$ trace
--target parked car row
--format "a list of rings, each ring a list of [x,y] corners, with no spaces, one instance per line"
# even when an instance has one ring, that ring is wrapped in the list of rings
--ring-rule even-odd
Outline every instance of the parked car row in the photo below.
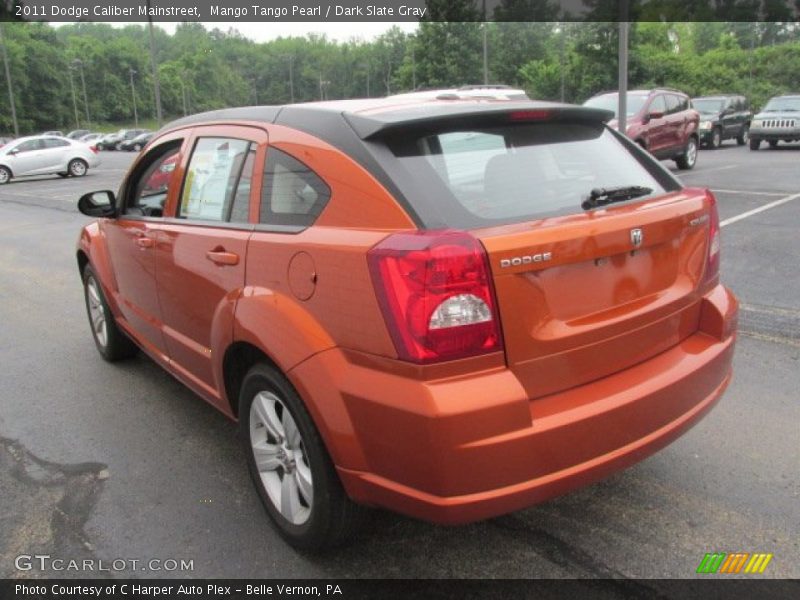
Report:
[[[141,140],[143,135],[151,135],[151,131],[144,129],[120,129],[118,132],[106,135],[97,141],[98,150],[141,150],[147,143],[142,141],[134,142],[137,138]]]

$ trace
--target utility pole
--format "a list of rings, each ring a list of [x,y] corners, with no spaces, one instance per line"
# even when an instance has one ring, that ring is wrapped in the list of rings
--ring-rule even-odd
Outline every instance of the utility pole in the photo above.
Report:
[[[138,115],[134,82],[134,76],[138,72],[132,68],[129,69],[130,76],[130,80],[132,95],[134,116],[135,120],[135,128],[139,129],[138,128]]]
[[[155,44],[152,18],[150,15],[150,7],[151,1],[147,0],[149,34],[150,42],[150,48],[152,71],[153,75],[154,91],[156,110],[157,123],[159,128],[162,126],[162,112],[160,92],[160,87],[158,75],[158,69],[156,59]]]
[[[619,88],[618,101],[618,130],[622,135],[627,135],[627,102],[628,80],[628,35],[629,31],[628,12],[628,0],[622,0],[620,6],[619,36],[618,69]]]
[[[74,117],[75,119],[76,129],[80,128],[78,113],[76,94],[73,75],[74,67],[70,65],[68,68],[72,99],[73,101]]]
[[[483,0],[482,7],[482,16],[483,22],[482,26],[483,36],[483,81],[484,85],[488,85],[489,81],[488,74],[488,25],[486,21],[486,0]]]
[[[366,69],[366,97],[370,98],[370,63],[368,62],[363,64],[363,65]]]
[[[179,82],[181,87],[182,93],[182,99],[183,115],[186,116],[187,114],[187,101],[186,90],[185,85],[183,81],[183,74],[181,74],[179,78]]]
[[[415,46],[412,41],[411,53],[412,59],[412,90],[416,90],[417,85],[416,84],[416,71],[415,50]]]
[[[294,94],[293,71],[293,65],[294,55],[290,54],[285,54],[280,57],[288,61],[289,65],[289,80],[290,98],[290,102],[294,104]]]
[[[80,71],[83,92],[85,113],[86,115],[86,120],[87,126],[90,121],[90,116],[88,104],[88,97],[86,89],[85,77],[84,72],[84,64],[82,60],[76,58],[73,61],[73,65],[77,65]]]
[[[19,128],[17,119],[15,102],[9,64],[4,40],[2,23],[0,23],[0,49],[2,49],[3,59],[6,79],[7,83],[9,98],[15,137],[19,137]]]

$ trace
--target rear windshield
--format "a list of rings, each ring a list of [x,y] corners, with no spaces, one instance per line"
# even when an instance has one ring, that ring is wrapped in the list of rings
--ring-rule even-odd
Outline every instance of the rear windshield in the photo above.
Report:
[[[648,170],[646,157],[638,159],[601,123],[550,123],[505,125],[501,127],[451,130],[389,140],[388,144],[402,167],[400,176],[415,188],[406,190],[406,196],[412,204],[427,202],[428,206],[414,206],[420,215],[434,216],[438,222],[425,225],[470,228],[533,220],[545,217],[584,212],[580,205],[593,189],[638,186],[651,188],[652,192],[631,202],[679,188],[679,184],[665,173]]]

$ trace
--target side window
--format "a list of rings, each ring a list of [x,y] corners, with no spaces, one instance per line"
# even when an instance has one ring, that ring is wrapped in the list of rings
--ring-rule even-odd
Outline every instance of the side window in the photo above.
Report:
[[[195,145],[187,170],[177,217],[182,218],[225,222],[231,220],[247,222],[247,203],[253,164],[251,143],[244,140],[221,138],[200,138]],[[250,170],[246,173],[242,173],[245,168]]]
[[[308,167],[293,157],[275,148],[269,148],[266,160],[260,210],[260,223],[267,224],[305,226],[311,225],[322,211],[330,197],[330,189],[321,178]]]
[[[62,140],[53,138],[50,138],[43,140],[44,148],[49,149],[69,146],[71,144],[65,140]]]
[[[688,97],[686,96],[677,96],[679,102],[679,106],[678,110],[680,111],[684,111],[689,109],[690,107],[690,102]]]
[[[124,214],[153,217],[163,217],[163,211],[167,196],[169,183],[177,162],[182,140],[177,140],[155,148],[148,156],[142,168],[130,187],[133,191],[123,208]]]
[[[28,140],[17,145],[15,148],[19,153],[28,152],[41,149],[42,145],[42,141],[38,139],[33,140]]]
[[[666,105],[663,95],[657,95],[652,100],[648,109],[648,112],[658,112],[666,114]]]
[[[665,94],[664,97],[666,101],[666,114],[674,114],[680,110],[680,102],[678,97],[672,94]]]

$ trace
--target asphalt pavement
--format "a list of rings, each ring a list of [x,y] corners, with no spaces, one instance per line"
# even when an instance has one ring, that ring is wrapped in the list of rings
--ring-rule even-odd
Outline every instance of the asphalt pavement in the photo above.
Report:
[[[298,553],[285,544],[272,529],[249,480],[233,425],[144,356],[110,366],[97,356],[88,327],[73,245],[86,219],[75,210],[76,198],[88,191],[117,188],[133,154],[104,152],[102,165],[80,180],[45,177],[13,182],[0,189],[0,577],[80,576],[191,577],[304,577],[525,578],[540,577],[691,578],[706,552],[767,552],[775,555],[762,577],[800,577],[800,280],[797,263],[800,247],[800,155],[800,146],[753,152],[728,141],[717,151],[702,151],[693,172],[675,172],[687,185],[711,187],[717,193],[722,221],[722,279],[738,294],[743,307],[733,383],[718,406],[690,432],[656,455],[597,484],[528,510],[469,526],[439,527],[379,511],[354,544],[321,557]],[[36,554],[87,560],[126,560],[120,571],[94,573],[15,568],[16,556]],[[193,561],[189,571],[167,570],[171,560]]]

